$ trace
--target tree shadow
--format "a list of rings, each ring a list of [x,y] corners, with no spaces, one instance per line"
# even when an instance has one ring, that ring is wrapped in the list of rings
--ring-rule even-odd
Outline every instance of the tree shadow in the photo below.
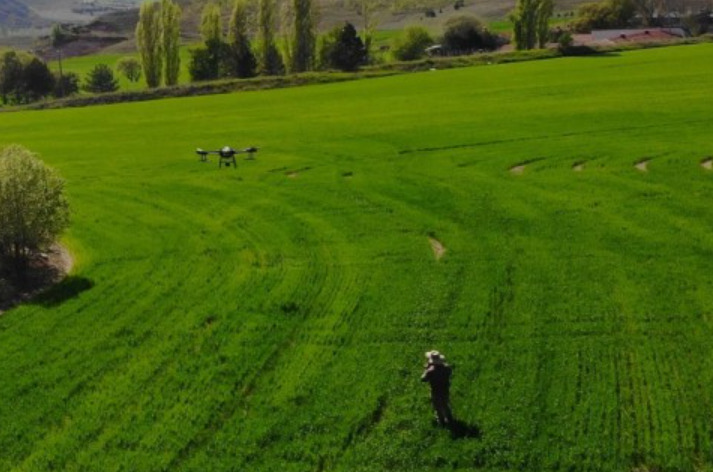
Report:
[[[31,303],[45,307],[55,307],[71,299],[78,297],[81,293],[90,289],[95,285],[92,280],[79,276],[68,276],[60,282],[41,293],[37,297],[33,299]]]
[[[470,424],[458,419],[453,419],[453,420],[448,427],[452,439],[479,439],[482,434],[480,427],[477,423]]]

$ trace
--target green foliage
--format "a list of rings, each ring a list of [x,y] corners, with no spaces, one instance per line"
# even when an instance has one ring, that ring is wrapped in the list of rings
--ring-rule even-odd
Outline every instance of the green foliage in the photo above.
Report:
[[[315,26],[315,12],[312,0],[293,0],[294,22],[294,38],[292,38],[291,57],[292,62],[291,71],[296,72],[304,72],[313,69],[315,60],[316,37]]]
[[[480,49],[487,50],[492,50],[497,48],[499,44],[498,37],[488,31],[481,21],[472,15],[458,15],[448,19],[444,25],[443,42],[444,48],[451,54],[458,54],[469,53]]]
[[[55,171],[47,167],[31,152],[22,146],[12,145],[0,150],[0,257],[4,258],[20,271],[30,255],[50,245],[68,227],[69,217],[68,205],[64,195],[64,182]]]
[[[230,62],[231,56],[231,49],[229,45],[219,40],[212,40],[207,42],[204,46],[196,47],[190,51],[191,57],[189,67],[189,71],[192,81],[199,81],[214,80],[226,76],[228,71],[226,69]]]
[[[276,44],[276,26],[277,16],[275,0],[258,0],[258,31],[257,35],[259,44],[258,65],[259,73],[263,75],[280,75],[284,74],[285,70],[284,62]]]
[[[60,77],[58,73],[55,76],[55,83],[53,93],[54,97],[59,98],[63,98],[71,96],[79,92],[79,76],[72,72],[64,72]]]
[[[425,49],[434,43],[433,39],[425,28],[418,26],[409,26],[401,34],[392,40],[391,50],[394,57],[398,60],[407,61],[419,59],[425,56]]]
[[[354,71],[358,70],[360,66],[364,64],[367,58],[365,45],[357,34],[356,30],[351,23],[346,22],[342,27],[336,27],[331,33],[326,36],[322,46],[322,54],[323,60],[329,67],[338,69],[344,71]],[[333,38],[332,42],[329,38]]]
[[[0,57],[0,94],[3,104],[26,104],[48,96],[53,92],[55,83],[54,77],[45,63],[37,57],[24,54],[20,54],[12,49],[3,53]]]
[[[0,470],[166,471],[554,471],[711,470],[713,426],[706,412],[713,399],[712,270],[713,173],[698,164],[711,153],[709,99],[713,43],[607,55],[446,70],[430,60],[437,71],[308,87],[36,112],[0,113],[0,143],[28,142],[65,176],[74,219],[64,241],[78,260],[71,278],[44,296],[0,316]],[[427,390],[419,381],[424,351],[436,348],[456,366],[451,393],[454,412],[467,426],[460,437],[432,426]],[[256,159],[227,170],[199,162],[192,150],[224,145],[261,147]],[[437,261],[428,238],[440,240],[447,252]],[[535,50],[508,57],[551,57],[556,52]],[[649,156],[649,172],[639,172],[632,163]],[[507,169],[529,161],[520,176]],[[584,170],[574,173],[572,164],[583,161]]]
[[[593,29],[604,29],[621,28],[630,26],[636,14],[636,8],[632,0],[606,0],[602,2],[582,4],[577,11],[577,17],[572,26],[575,32],[588,33]]]
[[[142,66],[147,85],[150,89],[160,86],[162,77],[163,67],[163,62],[161,16],[161,4],[153,0],[153,2],[145,2],[141,4],[139,18],[136,29],[136,40]]]
[[[122,57],[117,63],[116,68],[118,72],[122,74],[131,82],[137,82],[141,78],[142,70],[141,64],[136,58],[132,57]]]
[[[232,76],[243,78],[253,77],[256,73],[257,64],[257,60],[253,52],[249,36],[248,20],[249,14],[249,6],[247,0],[235,0],[230,20],[229,29],[229,37],[230,53],[229,68]]]
[[[97,64],[89,73],[86,78],[82,88],[86,91],[94,93],[106,93],[118,90],[118,83],[114,76],[112,68],[105,64]]]
[[[173,0],[161,0],[161,29],[162,49],[164,56],[165,69],[164,74],[165,84],[172,87],[178,83],[180,68],[180,56],[179,52],[180,40],[180,31],[181,9]]]
[[[516,49],[521,50],[528,50],[537,47],[544,48],[549,38],[549,21],[553,13],[554,5],[553,0],[518,0],[516,4],[516,8],[510,13],[509,17],[513,24],[513,39]]]
[[[204,43],[213,42],[223,42],[223,31],[221,23],[221,12],[220,5],[212,2],[206,4],[202,12],[200,31]]]

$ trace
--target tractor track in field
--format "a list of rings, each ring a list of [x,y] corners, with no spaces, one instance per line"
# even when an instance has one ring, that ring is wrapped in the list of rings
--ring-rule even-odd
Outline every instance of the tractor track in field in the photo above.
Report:
[[[418,153],[422,153],[469,148],[474,148],[492,145],[534,141],[557,138],[561,138],[581,136],[590,136],[598,134],[615,133],[619,133],[623,131],[633,131],[646,129],[663,128],[670,126],[670,123],[659,123],[654,125],[595,129],[581,131],[547,135],[528,136],[524,137],[504,139],[497,139],[471,143],[464,143],[449,145],[428,147],[409,149],[405,149],[398,151],[399,155]],[[684,124],[692,124],[706,122],[710,120],[704,119],[699,120],[688,120]]]
[[[709,170],[713,170],[713,158],[709,157],[701,161],[701,164],[700,164],[704,169]]]

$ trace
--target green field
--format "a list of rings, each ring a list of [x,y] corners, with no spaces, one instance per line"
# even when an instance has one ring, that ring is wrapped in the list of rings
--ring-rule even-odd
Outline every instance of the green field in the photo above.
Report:
[[[0,114],[0,146],[18,142],[36,151],[66,178],[74,222],[64,240],[77,260],[70,278],[43,298],[0,315],[0,471],[345,471],[498,470],[685,471],[713,469],[713,172],[699,165],[711,153],[713,43],[605,55],[432,72],[338,84],[88,108]],[[419,382],[424,350],[441,349],[455,366],[451,402],[464,427],[456,437],[432,425],[427,388]],[[256,161],[240,161],[237,170],[198,162],[192,150],[227,145],[261,147]],[[437,261],[430,240],[438,240],[447,252]],[[648,158],[647,172],[633,165]],[[519,174],[510,168],[525,163]]]

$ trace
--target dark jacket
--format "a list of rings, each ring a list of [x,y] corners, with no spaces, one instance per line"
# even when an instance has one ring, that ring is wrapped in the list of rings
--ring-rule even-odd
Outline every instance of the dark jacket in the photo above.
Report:
[[[451,366],[447,364],[428,364],[428,365],[421,378],[422,382],[429,382],[432,396],[437,397],[446,397],[449,395],[450,381],[452,370]]]

